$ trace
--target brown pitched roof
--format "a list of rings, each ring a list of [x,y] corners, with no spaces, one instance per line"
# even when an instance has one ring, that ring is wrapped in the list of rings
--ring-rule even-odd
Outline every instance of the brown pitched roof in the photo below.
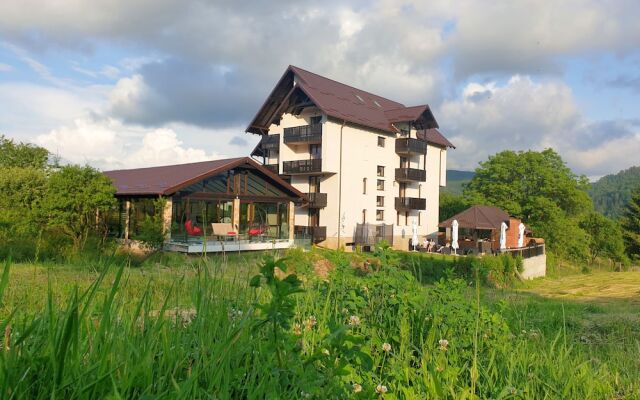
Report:
[[[479,205],[475,205],[448,219],[440,223],[438,227],[451,227],[453,220],[457,220],[459,228],[482,229],[500,229],[501,223],[504,222],[509,223],[509,214],[497,207],[493,206]]]
[[[170,195],[181,189],[207,177],[214,176],[241,165],[248,165],[253,167],[294,197],[304,198],[303,194],[259,163],[248,157],[235,158],[155,167],[108,171],[104,172],[113,182],[117,190],[116,195]]]
[[[439,127],[428,105],[406,107],[402,104],[327,78],[294,66],[289,66],[246,130],[251,133],[264,134],[268,130],[269,126],[282,110],[280,105],[290,97],[294,91],[300,90],[319,108],[328,116],[356,124],[391,133],[397,132],[391,124],[398,122],[418,122],[427,129]]]
[[[435,128],[428,129],[422,130],[417,131],[417,137],[430,143],[443,147],[448,147],[455,148],[455,146],[439,132],[439,130]]]

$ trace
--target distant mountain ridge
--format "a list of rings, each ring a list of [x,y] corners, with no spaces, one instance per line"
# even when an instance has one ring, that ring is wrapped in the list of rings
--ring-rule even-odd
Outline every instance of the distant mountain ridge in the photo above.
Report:
[[[451,170],[447,170],[446,177],[447,175],[447,183],[446,187],[441,190],[445,192],[457,195],[461,195],[463,190],[463,185],[471,180],[475,174],[473,171]]]
[[[635,188],[640,187],[640,166],[635,166],[617,173],[604,176],[592,184],[589,193],[593,200],[595,209],[607,216],[613,218],[618,218],[622,216],[625,207],[631,197],[631,193]]]

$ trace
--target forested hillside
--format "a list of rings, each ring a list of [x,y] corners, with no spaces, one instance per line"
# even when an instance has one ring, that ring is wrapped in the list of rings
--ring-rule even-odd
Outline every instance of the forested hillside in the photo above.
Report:
[[[443,189],[444,192],[453,194],[457,195],[461,195],[463,190],[463,184],[467,183],[472,179],[474,175],[473,171],[447,170],[447,185]]]
[[[640,187],[640,166],[635,166],[617,173],[605,176],[593,183],[589,192],[593,200],[595,209],[609,217],[613,218],[617,218],[621,216],[626,205],[631,197],[631,193],[635,188]]]

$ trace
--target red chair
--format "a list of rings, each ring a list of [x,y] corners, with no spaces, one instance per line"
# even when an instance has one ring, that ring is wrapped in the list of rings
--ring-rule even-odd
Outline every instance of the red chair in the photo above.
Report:
[[[198,227],[197,226],[193,226],[193,222],[189,219],[184,224],[187,234],[191,236],[197,236],[202,234],[202,230]]]

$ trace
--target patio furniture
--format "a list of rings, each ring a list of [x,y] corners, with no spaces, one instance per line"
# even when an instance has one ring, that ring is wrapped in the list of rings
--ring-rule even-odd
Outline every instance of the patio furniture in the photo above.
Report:
[[[202,230],[198,227],[197,226],[193,226],[193,222],[190,218],[184,224],[187,234],[191,236],[198,236],[202,234]]]
[[[237,239],[239,235],[237,230],[233,226],[231,223],[211,223],[213,235],[222,238],[222,239],[233,238]]]

